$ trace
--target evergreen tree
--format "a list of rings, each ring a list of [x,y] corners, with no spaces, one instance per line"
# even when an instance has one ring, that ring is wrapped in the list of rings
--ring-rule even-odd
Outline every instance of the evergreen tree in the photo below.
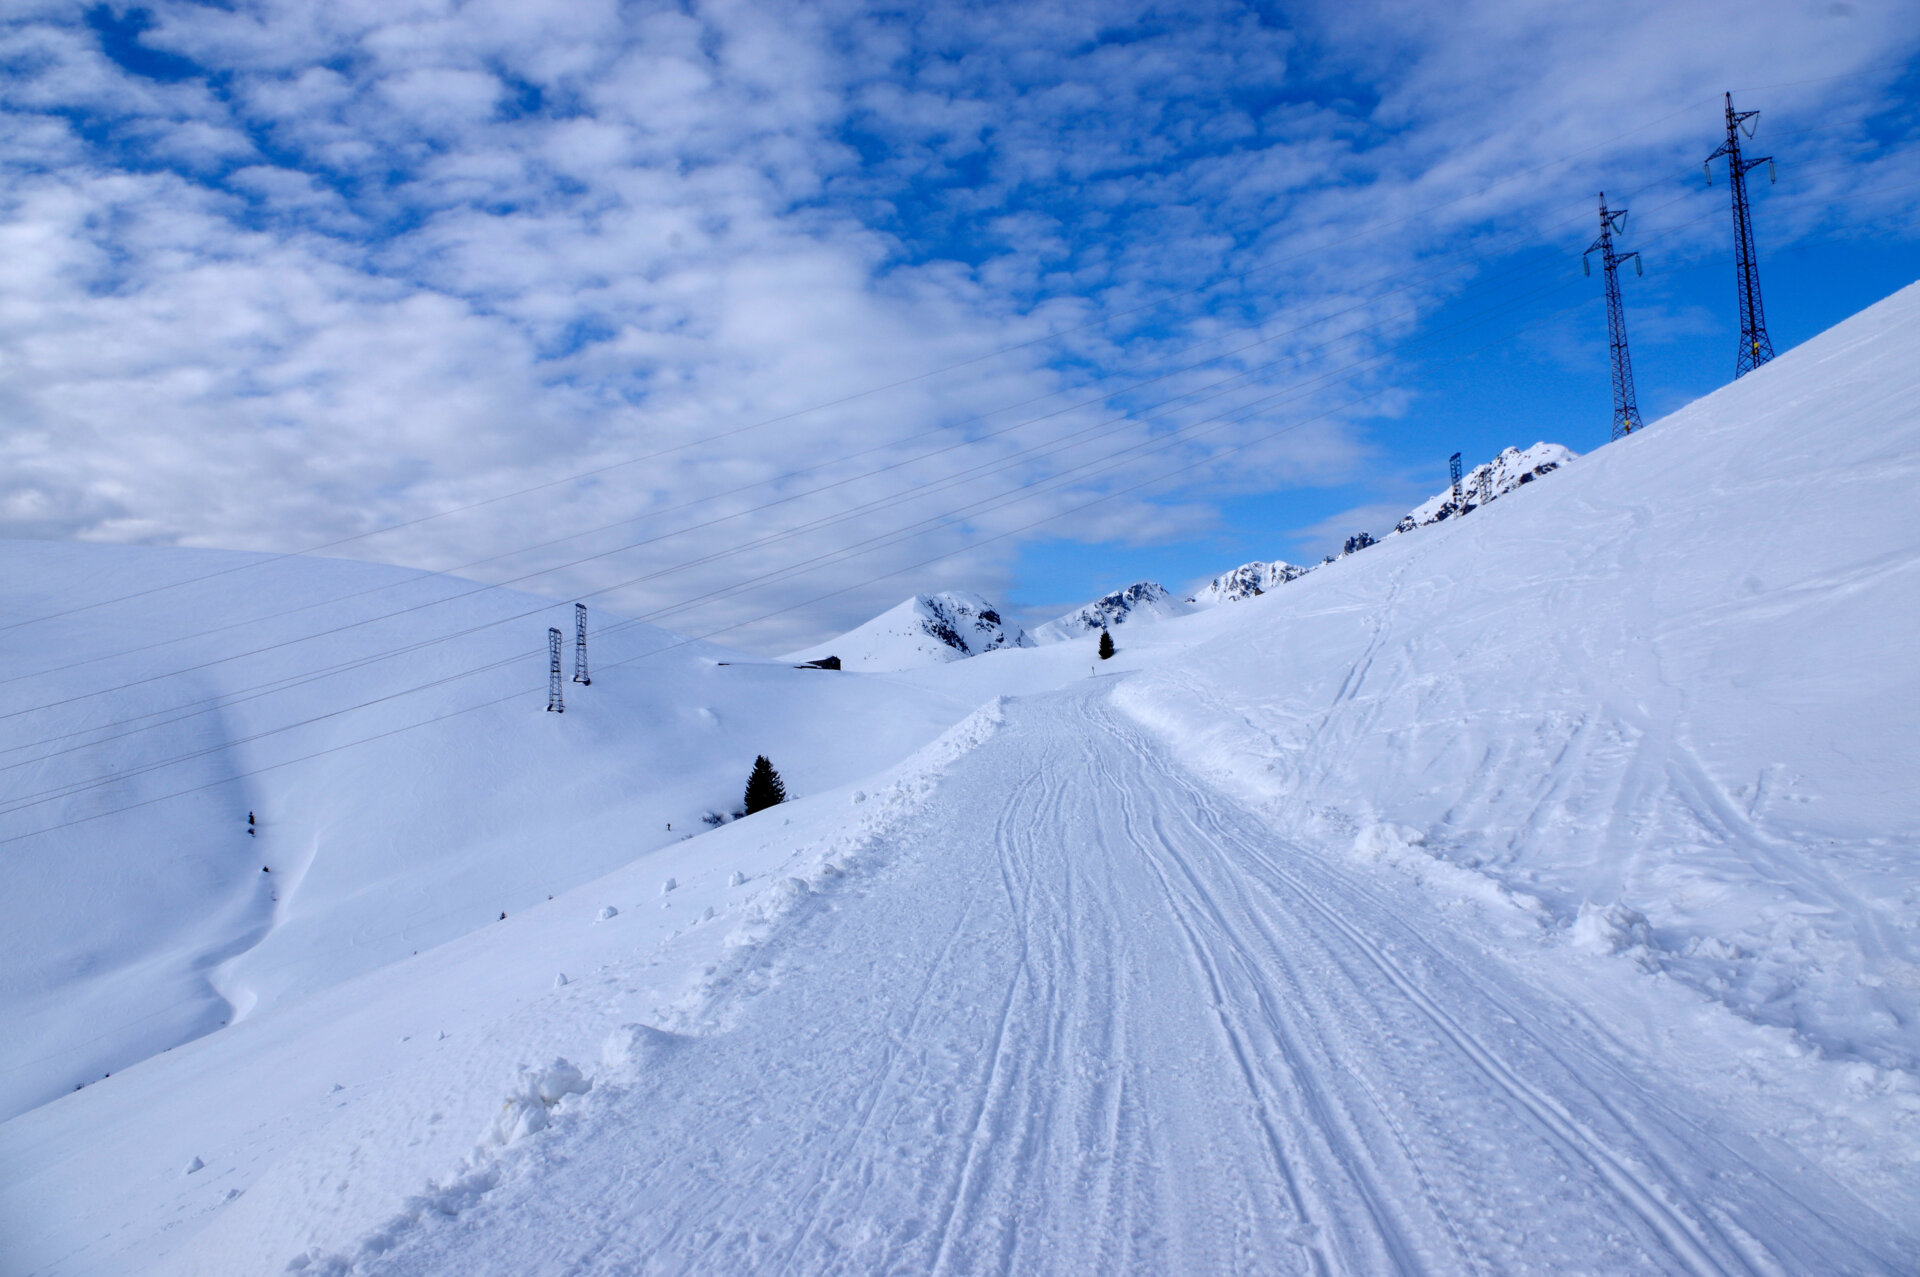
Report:
[[[750,814],[783,802],[786,797],[783,782],[765,755],[757,756],[746,786],[744,800],[745,812]]]
[[[1103,660],[1111,658],[1115,653],[1115,646],[1109,631],[1103,628],[1098,650],[1099,657]]]

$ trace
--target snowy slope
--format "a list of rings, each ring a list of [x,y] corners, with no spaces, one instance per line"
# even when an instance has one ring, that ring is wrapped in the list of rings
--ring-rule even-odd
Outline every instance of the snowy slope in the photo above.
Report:
[[[956,660],[1003,648],[1032,646],[1032,641],[1018,624],[1004,618],[984,597],[964,590],[917,595],[837,638],[785,658],[798,663],[836,655],[845,669],[882,672],[903,670]]]
[[[1920,527],[1911,516],[1920,450],[1920,288],[1910,288],[1715,394],[1467,518],[1400,536],[1288,587],[1283,608],[1258,602],[1246,633],[1191,652],[1122,690],[1120,703],[1167,734],[1195,764],[1302,838],[1361,845],[1358,853],[1539,898],[1542,923],[1597,951],[1615,951],[1811,1048],[1862,1067],[1857,1086],[1908,1088],[1920,1059],[1920,674],[1912,629],[1920,613]],[[1286,679],[1253,687],[1244,669],[1286,669]]]
[[[1091,636],[878,675],[752,668],[755,696],[812,695],[822,749],[911,710],[930,726],[1005,693],[887,774],[805,784],[801,801],[634,855],[605,875],[436,947],[257,1012],[0,1125],[0,1270],[41,1273],[856,1272],[1914,1272],[1920,1259],[1920,1089],[1916,1068],[1920,687],[1909,636],[1920,607],[1920,535],[1907,516],[1920,459],[1920,288],[1911,289],[1678,414],[1475,513],[1346,556],[1268,596],[1146,625],[1111,663],[1093,659]]]
[[[594,614],[592,686],[566,685],[567,712],[545,713],[546,627],[572,634],[572,606],[444,577],[343,561],[13,542],[0,547],[0,647],[9,675],[0,685],[0,891],[16,919],[0,936],[0,1114],[10,1115],[258,1010],[432,947],[704,828],[701,813],[736,807],[754,755],[767,752],[796,794],[840,783],[898,758],[971,709],[931,693],[831,685],[834,674],[755,663],[717,666],[735,653]],[[846,714],[867,722],[857,735],[836,728]],[[144,595],[151,586],[203,577],[198,583]]]
[[[1078,609],[1035,628],[1030,635],[1036,644],[1054,643],[1137,622],[1163,619],[1188,614],[1193,609],[1155,582],[1143,581],[1109,593]]]

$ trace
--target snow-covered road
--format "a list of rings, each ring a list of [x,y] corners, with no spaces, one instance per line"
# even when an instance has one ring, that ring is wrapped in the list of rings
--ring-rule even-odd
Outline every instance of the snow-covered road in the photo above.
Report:
[[[554,1129],[520,1145],[487,1190],[450,1213],[427,1211],[368,1267],[377,1273],[980,1272],[1889,1272],[1913,1261],[1898,1226],[1779,1144],[1738,1131],[1718,1103],[1628,1049],[1572,1003],[1390,881],[1277,838],[1267,824],[1196,781],[1108,702],[1112,679],[1076,689],[1009,702],[1005,728],[953,765],[928,803],[891,834],[883,866],[823,895],[755,952],[763,975],[715,1033],[678,1038],[635,1074],[603,1077]]]

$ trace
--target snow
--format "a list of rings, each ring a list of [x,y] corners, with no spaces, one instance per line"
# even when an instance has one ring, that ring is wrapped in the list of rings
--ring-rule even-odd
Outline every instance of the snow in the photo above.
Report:
[[[1306,575],[1311,569],[1279,560],[1269,562],[1257,561],[1246,564],[1216,577],[1185,602],[1198,607],[1209,607],[1256,597]]]
[[[0,806],[0,896],[20,903],[17,922],[0,932],[0,1115],[10,1116],[177,1044],[513,915],[697,829],[702,810],[737,808],[755,754],[766,753],[801,793],[863,777],[933,737],[979,702],[782,666],[593,614],[593,686],[568,685],[566,714],[545,714],[545,627],[572,624],[571,605],[432,575],[357,563],[210,552],[10,542],[0,595]],[[144,596],[156,583],[200,581]]]
[[[1019,625],[1007,619],[983,596],[963,590],[918,595],[833,640],[782,658],[797,663],[836,656],[844,669],[876,672],[904,670],[958,660],[990,651],[1031,646],[1033,642]]]
[[[1920,287],[1914,287],[1667,419],[1473,512],[1416,528],[1254,596],[1135,627],[1106,663],[1089,635],[869,673],[801,671],[709,650],[608,668],[563,718],[543,713],[537,652],[529,699],[454,720],[420,750],[344,751],[42,837],[73,855],[7,862],[27,922],[5,993],[30,1029],[6,1049],[81,1066],[97,1048],[46,1007],[92,1006],[126,1051],[112,1075],[0,1123],[0,1270],[53,1274],[581,1272],[1913,1272],[1920,1262],[1920,678],[1910,644],[1919,609]],[[7,546],[11,615],[44,615],[57,592],[195,573],[205,554]],[[127,1032],[144,989],[182,988],[235,936],[252,941],[248,1012],[216,1031]],[[254,594],[242,589],[195,605],[156,595],[103,636],[74,620],[59,642],[118,647],[236,613]],[[293,562],[260,568],[279,598],[317,599],[377,580],[445,592],[449,583],[359,566]],[[699,812],[732,809],[755,752],[778,764],[797,800],[708,829]],[[420,946],[383,939],[446,899],[471,908]],[[273,721],[242,705],[213,738],[237,741]],[[255,862],[288,839],[315,848],[320,866]],[[79,970],[69,955],[113,943],[126,959]],[[246,912],[263,876],[292,909]],[[11,630],[15,662],[54,660]],[[364,845],[397,818],[409,837]],[[273,939],[310,916],[303,946]],[[336,636],[327,660],[368,655]]]
[[[1508,447],[1491,461],[1477,465],[1464,473],[1461,482],[1462,499],[1460,513],[1470,512],[1541,478],[1576,460],[1578,455],[1559,444],[1539,442],[1528,448]],[[1450,484],[1404,516],[1396,526],[1396,532],[1406,532],[1444,519],[1454,514],[1452,489]]]
[[[1036,645],[1058,642],[1138,622],[1158,620],[1187,614],[1193,610],[1190,604],[1181,602],[1157,582],[1142,581],[1109,593],[1083,607],[1035,628],[1030,635]]]

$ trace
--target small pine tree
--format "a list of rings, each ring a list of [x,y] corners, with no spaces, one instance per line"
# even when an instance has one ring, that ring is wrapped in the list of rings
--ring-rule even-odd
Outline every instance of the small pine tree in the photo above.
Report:
[[[1115,646],[1109,631],[1103,629],[1098,648],[1098,654],[1101,660],[1110,659],[1115,653]]]
[[[750,814],[785,801],[786,796],[783,782],[765,755],[757,756],[746,786],[744,800],[745,814]]]

